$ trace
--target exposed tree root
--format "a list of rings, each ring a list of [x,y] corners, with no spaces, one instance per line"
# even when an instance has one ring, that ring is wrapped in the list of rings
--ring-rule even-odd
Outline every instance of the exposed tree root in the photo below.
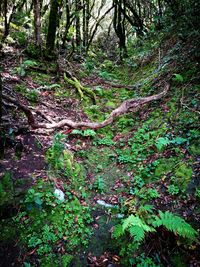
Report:
[[[96,96],[94,92],[90,89],[86,87],[83,86],[76,78],[71,76],[71,78],[68,78],[64,72],[64,81],[68,83],[77,89],[78,92],[80,96],[81,100],[83,100],[84,96],[84,95],[83,91],[84,92],[87,94],[93,99],[94,103],[96,103]]]
[[[31,110],[23,104],[11,97],[4,94],[3,93],[3,98],[8,101],[14,104],[25,113],[26,117],[28,118],[28,122],[30,126],[34,129],[40,129],[38,128],[48,129],[63,128],[61,127],[67,126],[71,128],[78,129],[86,129],[84,128],[97,129],[102,128],[112,123],[115,118],[126,113],[131,112],[129,111],[135,112],[145,104],[146,104],[152,101],[161,99],[162,97],[166,95],[170,87],[171,86],[167,83],[166,82],[164,89],[161,93],[146,97],[134,99],[132,99],[125,101],[117,108],[113,110],[110,114],[107,119],[106,119],[102,122],[75,122],[71,120],[65,119],[62,120],[58,122],[44,123],[40,123],[36,122],[33,114]]]

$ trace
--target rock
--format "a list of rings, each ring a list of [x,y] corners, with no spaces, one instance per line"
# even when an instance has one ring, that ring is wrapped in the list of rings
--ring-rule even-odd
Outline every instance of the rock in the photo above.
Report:
[[[54,194],[57,199],[63,202],[65,199],[65,195],[63,191],[59,189],[55,189]]]
[[[111,204],[106,203],[104,200],[97,200],[97,204],[98,204],[107,208],[114,208],[115,206]]]

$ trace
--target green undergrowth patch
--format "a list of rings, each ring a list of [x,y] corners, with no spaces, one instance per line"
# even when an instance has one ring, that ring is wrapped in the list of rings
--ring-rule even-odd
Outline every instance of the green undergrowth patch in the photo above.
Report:
[[[69,262],[61,266],[68,266],[72,259],[76,250],[77,254],[83,247],[87,247],[92,231],[90,225],[92,221],[89,207],[81,204],[80,200],[68,190],[63,190],[63,197],[56,191],[53,183],[48,181],[38,180],[37,184],[30,188],[23,199],[21,200],[20,209],[17,215],[8,220],[3,221],[3,234],[1,237],[1,241],[8,242],[9,238],[18,237],[18,244],[24,252],[33,251],[29,255],[34,254],[34,257],[29,256],[26,257],[26,261],[34,262],[34,258],[36,255],[40,263],[40,266],[51,266],[52,262],[56,266],[60,266],[61,262],[69,260]],[[8,234],[12,232],[12,236]]]
[[[117,167],[116,163],[113,160],[114,154],[112,148],[111,148],[107,146],[99,148],[97,145],[86,150],[77,152],[77,156],[81,158],[82,163],[85,167],[88,173],[92,174],[93,176],[93,182],[90,186],[90,189],[102,193],[109,195],[111,192],[111,188],[115,185],[115,181],[120,178],[124,176],[125,176],[125,172],[121,169]]]
[[[6,204],[12,203],[13,202],[14,194],[14,186],[11,173],[9,172],[5,172],[1,178],[0,183],[0,206],[2,206]]]
[[[33,103],[34,103],[38,102],[40,93],[39,90],[35,89],[31,89],[27,88],[25,83],[22,83],[15,86],[15,91],[19,92],[20,93],[30,101]]]
[[[84,185],[85,185],[86,172],[85,169],[82,164],[79,164],[74,157],[73,153],[69,151],[69,150],[65,148],[66,136],[66,135],[57,133],[54,137],[53,143],[51,147],[47,150],[46,155],[46,159],[49,165],[49,174],[52,176],[57,175],[55,176],[59,177],[65,181],[66,185],[70,186],[69,187],[77,192],[80,192],[83,197],[84,197],[86,189]]]
[[[32,71],[31,70],[30,75],[35,83],[36,83],[41,86],[51,83],[51,79],[52,79],[50,75],[48,74],[38,72],[34,71]]]
[[[73,154],[65,148],[66,135],[61,134],[56,134],[52,144],[47,151],[46,155],[46,159],[49,165],[48,175],[47,179],[38,179],[36,183],[30,187],[26,193],[21,196],[20,204],[17,206],[18,210],[15,214],[3,220],[1,226],[3,233],[1,236],[1,242],[10,242],[17,237],[18,242],[17,245],[26,255],[24,262],[35,265],[36,261],[41,266],[69,266],[73,258],[87,248],[92,233],[91,222],[92,224],[91,210],[87,203],[88,194],[85,182],[85,169],[74,158]],[[8,193],[12,191],[12,185],[10,176],[6,175],[1,179],[1,202],[7,203],[7,197],[14,197]],[[5,199],[5,191],[7,195]]]
[[[43,267],[43,262],[55,260],[54,266],[61,266],[59,265],[65,258],[67,254],[70,260],[74,257],[70,253],[80,250],[82,247],[86,247],[88,243],[88,239],[92,233],[90,227],[91,219],[89,207],[81,205],[79,199],[68,191],[64,191],[64,196],[63,198],[55,191],[54,184],[40,180],[36,185],[29,189],[21,203],[20,210],[17,215],[13,218],[13,222],[15,225],[15,230],[19,241],[18,245],[22,247],[27,251],[34,250],[34,251]],[[28,257],[26,260],[34,260]]]

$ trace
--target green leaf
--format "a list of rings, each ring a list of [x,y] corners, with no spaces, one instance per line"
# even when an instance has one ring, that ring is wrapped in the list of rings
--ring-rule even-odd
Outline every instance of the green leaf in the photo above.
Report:
[[[173,80],[179,82],[183,82],[184,80],[182,75],[180,74],[174,74],[174,76]]]
[[[188,141],[187,139],[180,137],[176,137],[172,139],[170,143],[180,145]]]
[[[192,228],[193,227],[189,224],[182,218],[167,211],[165,212],[159,211],[159,216],[157,216],[155,217],[155,221],[152,223],[154,227],[158,227],[163,226],[167,228],[168,230],[173,232],[176,234],[185,238],[191,239],[195,239],[197,234],[196,230]]]
[[[145,235],[145,233],[144,229],[136,225],[137,226],[133,225],[135,226],[130,227],[129,231],[131,236],[135,238],[133,239],[138,242],[140,242],[144,239]]]
[[[35,196],[34,201],[36,204],[41,205],[42,205],[43,202],[39,196]]]
[[[33,66],[36,66],[38,64],[34,61],[30,60],[26,60],[22,63],[26,66],[31,66],[29,67]]]
[[[114,228],[113,234],[112,234],[114,238],[118,238],[123,235],[124,232],[121,224],[117,224]]]
[[[161,137],[157,139],[156,144],[157,149],[160,151],[164,148],[162,147],[168,146],[166,145],[170,144],[170,142],[168,138],[166,137]]]
[[[96,134],[97,133],[93,130],[88,129],[83,131],[83,136],[95,136]]]

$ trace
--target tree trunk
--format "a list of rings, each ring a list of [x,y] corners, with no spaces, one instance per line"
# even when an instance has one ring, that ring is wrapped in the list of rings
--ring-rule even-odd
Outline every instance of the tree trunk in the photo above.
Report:
[[[59,5],[59,1],[57,0],[51,0],[51,4],[49,17],[49,21],[47,37],[46,43],[47,53],[50,54],[54,51],[55,45],[56,31],[58,23],[58,17]]]
[[[90,14],[89,5],[89,0],[85,0],[84,2],[83,11],[83,45],[85,52],[87,51],[88,41],[89,25]]]
[[[69,29],[71,25],[71,18],[70,9],[70,5],[69,0],[66,0],[66,21],[65,30],[62,40],[62,47],[65,48],[65,44],[67,39],[67,34],[68,36]]]
[[[7,13],[8,9],[7,11],[8,7],[8,3],[7,0],[4,0],[4,11],[3,9],[4,13],[4,32],[3,39],[5,40],[9,33],[9,25],[7,16],[8,14],[7,15],[8,11]]]
[[[162,9],[161,0],[158,0],[158,4],[157,2],[158,8],[158,18],[157,29],[160,30],[162,29],[162,20],[161,22],[162,18]]]
[[[125,5],[123,9],[122,6],[122,0],[119,0],[114,2],[115,6],[114,12],[114,16],[113,23],[116,34],[119,39],[120,58],[122,61],[123,59],[123,58],[127,56],[126,45],[126,36],[124,23],[125,21],[125,17],[123,13],[126,13],[125,12]],[[123,11],[124,9],[124,12]]]
[[[40,1],[38,0],[33,0],[33,4],[34,18],[34,27],[35,35],[35,39],[36,47],[37,45],[40,49],[41,47],[41,20],[40,5]]]
[[[80,0],[76,0],[75,2],[76,18],[75,22],[76,32],[76,40],[77,52],[80,52],[81,44],[81,37],[80,22],[80,14],[81,6],[81,2]]]
[[[3,90],[2,85],[1,73],[0,75],[0,124],[2,121],[2,88]]]

